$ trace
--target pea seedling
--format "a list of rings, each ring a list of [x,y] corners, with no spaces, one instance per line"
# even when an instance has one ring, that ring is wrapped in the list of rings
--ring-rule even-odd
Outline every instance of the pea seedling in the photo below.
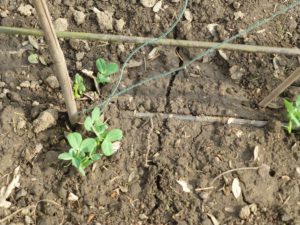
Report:
[[[90,132],[93,132],[96,137],[83,139],[81,135],[76,132],[70,133],[67,137],[68,142],[71,147],[70,152],[60,154],[58,158],[62,160],[66,160],[71,161],[72,165],[84,176],[85,176],[84,170],[90,165],[104,156],[110,156],[114,154],[119,148],[119,142],[122,138],[123,135],[121,129],[114,129],[110,131],[107,131],[108,127],[108,124],[101,120],[101,114],[100,109],[97,107],[92,111],[91,116],[86,117],[84,124],[85,129]]]
[[[285,126],[283,126],[287,129],[288,133],[291,133],[293,129],[294,130],[298,128],[300,128],[300,95],[296,97],[296,99],[295,103],[289,101],[285,99],[284,100],[284,104],[287,111],[287,116],[289,120],[288,124]]]
[[[110,82],[110,76],[118,71],[118,66],[116,63],[108,62],[108,63],[102,58],[100,58],[96,60],[96,66],[98,71],[96,79],[97,82],[101,84],[105,84]]]
[[[73,87],[73,91],[75,99],[80,99],[84,92],[85,92],[86,88],[84,84],[83,78],[77,73],[75,76],[74,84]]]

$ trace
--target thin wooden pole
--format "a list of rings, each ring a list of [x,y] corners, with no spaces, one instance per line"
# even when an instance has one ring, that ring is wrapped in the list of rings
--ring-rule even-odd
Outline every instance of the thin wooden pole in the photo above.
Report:
[[[61,38],[70,39],[98,40],[106,42],[143,44],[153,38],[138,37],[134,36],[115,35],[105,34],[88,33],[80,32],[62,32],[56,31],[57,37]],[[256,53],[278,54],[287,55],[300,55],[300,49],[296,48],[287,48],[275,47],[261,46],[238,44],[223,44],[218,47],[218,49],[228,50],[233,51],[240,51]],[[201,48],[206,49],[214,47],[220,43],[214,42],[194,41],[184,40],[166,39],[162,39],[150,44],[153,45],[158,45],[173,46],[193,48]],[[13,35],[17,34],[21,35],[42,36],[44,35],[41,30],[22,28],[8,27],[0,26],[0,33],[4,33],[9,35]]]
[[[269,104],[284,91],[294,82],[300,78],[300,67],[299,67],[287,78],[278,86],[266,97],[259,103],[260,108],[261,107],[265,107]]]
[[[74,125],[79,119],[77,113],[77,109],[70,78],[68,72],[64,56],[57,38],[51,19],[50,14],[45,1],[43,0],[34,0],[33,2],[40,22],[47,42],[48,43],[51,56],[54,63],[54,68],[55,74],[58,78],[62,91],[66,105],[67,110],[70,122]]]

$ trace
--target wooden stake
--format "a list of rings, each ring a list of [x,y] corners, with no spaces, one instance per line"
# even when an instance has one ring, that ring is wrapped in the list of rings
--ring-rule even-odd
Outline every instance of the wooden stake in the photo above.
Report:
[[[278,86],[266,97],[259,103],[260,108],[261,107],[265,107],[269,104],[284,91],[289,87],[292,83],[300,78],[300,67],[299,67],[287,78]]]
[[[58,78],[62,91],[66,105],[67,110],[70,122],[74,125],[79,119],[77,113],[77,109],[70,78],[68,72],[64,56],[57,38],[53,25],[51,21],[51,17],[49,11],[45,2],[45,0],[34,0],[33,2],[42,28],[45,34],[45,38],[49,46],[50,53],[54,64],[54,70],[55,74]]]

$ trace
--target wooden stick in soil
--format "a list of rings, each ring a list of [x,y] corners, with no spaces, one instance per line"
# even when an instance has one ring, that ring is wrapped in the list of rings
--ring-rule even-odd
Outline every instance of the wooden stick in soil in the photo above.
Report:
[[[76,104],[72,89],[71,81],[69,76],[68,71],[65,60],[64,55],[59,44],[53,25],[51,21],[51,17],[45,1],[46,0],[34,0],[33,2],[35,6],[40,23],[44,32],[45,38],[48,43],[51,56],[54,63],[54,67],[55,73],[58,78],[62,91],[66,105],[67,110],[69,118],[71,124],[75,124],[79,119],[78,117]]]
[[[278,86],[266,97],[259,103],[260,108],[261,107],[265,107],[269,104],[284,91],[289,87],[292,83],[300,78],[300,67],[299,67],[287,78]]]
[[[97,40],[106,42],[143,44],[153,38],[138,37],[134,36],[113,35],[109,34],[83,33],[85,32],[61,32],[57,31],[56,33],[58,38],[72,39]],[[233,44],[227,44],[219,45],[218,49],[228,50],[233,51],[240,51],[258,53],[278,54],[289,55],[300,55],[300,49],[296,48],[283,48],[279,47],[257,46],[253,45]],[[219,43],[214,42],[194,41],[184,40],[166,39],[162,39],[150,44],[153,45],[176,46],[177,47],[200,48],[206,49],[214,47]],[[17,35],[15,34],[23,35],[42,36],[44,35],[42,31],[34,29],[19,28],[0,26],[0,33],[3,33],[11,35]]]

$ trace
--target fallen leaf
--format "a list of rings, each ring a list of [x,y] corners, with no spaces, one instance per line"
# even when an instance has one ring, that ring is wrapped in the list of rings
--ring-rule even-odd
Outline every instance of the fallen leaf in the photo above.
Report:
[[[20,167],[18,166],[14,171],[13,178],[8,186],[5,186],[1,188],[0,193],[0,208],[9,208],[11,206],[11,202],[10,202],[6,200],[10,195],[12,193],[13,189],[20,186],[19,179],[20,181],[20,176],[19,171]]]
[[[240,197],[239,196],[241,195],[241,190],[240,183],[238,178],[234,178],[233,182],[232,183],[232,192],[234,196],[236,199]]]
[[[186,19],[187,20],[190,22],[193,20],[193,17],[191,12],[188,8],[186,11],[185,9],[184,16]]]
[[[207,213],[207,215],[210,219],[212,221],[213,225],[219,225],[219,224],[218,220],[214,217],[214,215]]]
[[[226,54],[223,50],[218,50],[218,52],[223,59],[227,61],[229,60],[228,56]]]
[[[160,48],[156,47],[152,49],[148,55],[148,60],[152,60],[158,57],[159,55],[158,51],[159,49]]]
[[[220,25],[216,24],[209,24],[208,23],[207,28],[211,34],[211,35],[215,37],[216,35],[217,37],[217,32],[216,28]]]
[[[43,56],[39,56],[39,60],[43,66],[44,65],[47,66],[47,64]]]
[[[191,191],[190,185],[185,181],[181,180],[177,180],[177,184],[178,182],[179,186],[180,184],[184,192],[190,193]]]
[[[39,49],[39,45],[37,41],[37,39],[32,36],[28,36],[28,40],[31,45],[38,50]]]
[[[141,66],[143,63],[143,61],[130,60],[127,65],[128,68],[132,68]]]

